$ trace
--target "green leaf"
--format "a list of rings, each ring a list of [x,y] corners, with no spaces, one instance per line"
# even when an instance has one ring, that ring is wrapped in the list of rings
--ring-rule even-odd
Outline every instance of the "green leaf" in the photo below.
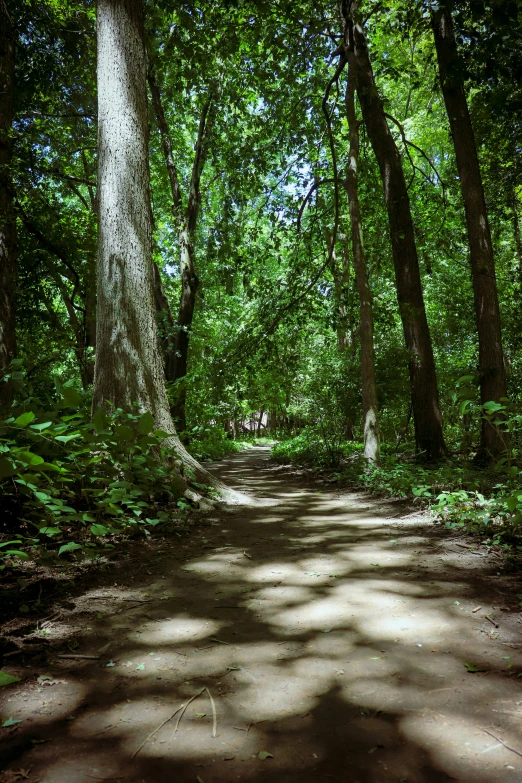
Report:
[[[16,556],[22,559],[27,560],[29,559],[29,556],[25,553],[19,550],[4,550],[6,551],[2,554],[5,555],[12,556]]]
[[[0,460],[0,480],[13,475],[17,472],[11,460],[3,456]]]
[[[262,760],[265,760],[270,758],[274,758],[272,754],[270,752],[266,751],[261,751],[258,753],[258,757]]]
[[[145,669],[145,665],[142,663],[141,663],[136,667],[136,671],[143,671]]]
[[[42,431],[46,429],[52,425],[52,424],[51,420],[47,422],[35,424],[30,425],[30,428],[38,431]]]
[[[64,553],[77,550],[82,549],[82,546],[78,544],[73,542],[68,542],[70,543],[65,544],[60,547],[58,551],[58,555],[60,555]]]
[[[22,720],[16,719],[11,718],[13,717],[9,717],[9,718],[3,721],[1,725],[4,728],[10,727],[14,726],[14,725],[22,722]]]
[[[152,415],[148,410],[140,417],[138,425],[138,430],[140,434],[145,435],[149,434],[153,429],[154,424],[154,420]]]
[[[0,670],[0,687],[12,684],[12,683],[19,682],[21,678],[14,676]]]
[[[90,526],[90,531],[93,535],[98,536],[104,536],[108,534],[109,533],[109,529],[103,525],[101,524],[94,524]]]
[[[16,418],[13,422],[15,426],[22,428],[27,426],[30,422],[34,420],[35,416],[34,412],[30,411],[27,411]]]
[[[99,407],[92,417],[92,422],[97,432],[104,431],[107,427],[107,415],[105,410],[103,407]]]
[[[71,407],[76,408],[81,404],[82,400],[82,395],[78,390],[71,386],[63,386],[61,390],[62,396],[62,407]]]
[[[19,457],[22,461],[27,463],[30,466],[35,466],[40,465],[44,463],[44,459],[40,456],[29,451],[24,451],[20,453]]]
[[[132,428],[126,425],[119,425],[115,431],[116,436],[120,441],[131,440],[134,435]]]

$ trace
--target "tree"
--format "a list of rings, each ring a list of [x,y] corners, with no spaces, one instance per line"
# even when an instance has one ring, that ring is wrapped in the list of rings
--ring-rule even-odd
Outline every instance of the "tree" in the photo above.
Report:
[[[5,1],[0,0],[0,377],[4,375],[16,353],[15,320],[15,285],[17,261],[16,220],[13,204],[12,177],[11,169],[12,155],[12,144],[11,135],[14,110],[14,89],[15,43],[13,26]],[[13,390],[11,382],[5,382],[0,378],[0,409],[6,408],[11,404]]]
[[[507,394],[502,345],[501,328],[493,249],[477,150],[462,77],[462,67],[458,53],[449,3],[443,0],[432,13],[431,18],[438,60],[440,83],[449,121],[465,210],[478,338],[480,394],[482,404],[491,401],[499,403]],[[484,419],[482,423],[479,459],[496,459],[507,446],[506,435],[501,428]]]
[[[380,454],[379,443],[378,408],[375,368],[375,356],[374,352],[372,296],[369,282],[363,238],[363,226],[358,194],[359,128],[355,107],[355,75],[353,68],[349,68],[346,89],[345,103],[350,142],[345,184],[349,202],[352,245],[356,283],[359,296],[361,363],[364,447],[364,455],[369,462],[379,463]]]
[[[187,202],[184,208],[179,176],[174,159],[173,148],[162,102],[152,64],[148,71],[148,81],[158,127],[160,132],[164,157],[169,179],[172,199],[172,210],[178,235],[180,262],[181,292],[178,315],[174,339],[168,339],[165,348],[165,372],[167,381],[177,385],[174,390],[175,401],[172,407],[172,415],[180,432],[186,431],[186,380],[190,335],[196,303],[196,296],[199,283],[195,266],[195,236],[201,199],[200,188],[201,178],[207,154],[209,139],[213,124],[216,97],[213,88],[204,102],[201,113],[197,137],[194,147],[194,155]]]
[[[357,3],[343,0],[341,7],[344,24],[344,43],[340,55],[346,57],[355,74],[358,95],[367,132],[379,165],[388,215],[399,305],[406,345],[409,353],[409,366],[415,434],[417,447],[429,461],[439,458],[444,450],[444,444],[434,356],[426,315],[415,239],[408,194],[400,154],[390,130],[374,78],[364,31],[358,18]]]
[[[171,435],[168,442],[201,479],[209,481],[210,477],[185,450],[179,441],[169,409],[157,330],[152,253],[152,224],[148,156],[148,126],[143,11],[142,0],[99,0],[97,28],[98,134],[98,156],[99,244],[98,255],[97,344],[93,402],[94,409],[109,403],[129,411],[136,405],[152,414],[155,428]]]

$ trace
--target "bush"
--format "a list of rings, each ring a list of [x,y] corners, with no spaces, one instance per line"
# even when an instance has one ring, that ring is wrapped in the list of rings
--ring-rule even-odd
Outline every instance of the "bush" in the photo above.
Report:
[[[92,418],[76,408],[83,400],[75,388],[64,386],[62,390],[62,399],[53,412],[42,412],[29,409],[0,422],[0,502],[4,510],[3,533],[11,533],[10,541],[1,543],[0,558],[28,558],[29,554],[45,556],[77,551],[93,555],[112,547],[109,538],[115,534],[140,529],[147,535],[149,528],[169,519],[169,505],[185,507],[182,497],[185,485],[172,452],[163,446],[167,433],[154,430],[152,415],[99,409]]]

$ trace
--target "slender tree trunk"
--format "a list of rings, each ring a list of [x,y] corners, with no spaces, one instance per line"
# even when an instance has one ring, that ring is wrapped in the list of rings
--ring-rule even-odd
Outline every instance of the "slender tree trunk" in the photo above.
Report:
[[[434,460],[440,457],[444,449],[444,444],[435,365],[431,340],[426,314],[409,200],[400,154],[389,128],[374,78],[368,50],[363,29],[357,18],[356,3],[342,0],[341,7],[345,23],[345,51],[350,67],[355,74],[357,91],[367,132],[379,165],[388,215],[399,307],[409,358],[409,368],[417,449],[422,452],[427,460]]]
[[[0,0],[0,410],[6,410],[11,405],[13,394],[12,382],[1,380],[16,352],[15,317],[15,295],[17,264],[17,250],[16,219],[13,204],[11,171],[12,145],[10,136],[14,109],[14,83],[15,43],[13,26],[4,0]]]
[[[141,411],[151,411],[156,428],[170,433],[169,443],[201,481],[217,483],[186,451],[180,443],[170,414],[157,332],[151,234],[150,183],[148,163],[148,129],[145,56],[142,0],[98,0],[97,40],[98,118],[99,122],[98,149],[99,244],[97,292],[97,345],[93,405],[95,409],[109,402],[128,411],[137,403]]]
[[[179,233],[181,286],[181,292],[174,349],[168,359],[167,365],[169,372],[166,379],[178,384],[174,391],[175,395],[172,407],[172,413],[178,429],[182,432],[186,430],[186,396],[187,392],[186,381],[190,335],[196,304],[196,297],[199,284],[194,265],[194,245],[193,236],[186,225]]]
[[[431,17],[438,59],[440,82],[448,116],[454,146],[462,196],[464,200],[479,348],[479,367],[481,402],[497,401],[506,396],[506,382],[502,346],[500,317],[492,242],[475,140],[462,79],[450,8],[446,0],[441,1]],[[496,459],[507,447],[507,434],[483,419],[479,459]]]
[[[330,267],[334,283],[334,296],[336,316],[336,324],[337,342],[339,353],[343,354],[351,345],[351,325],[349,319],[348,302],[349,294],[350,272],[348,259],[344,251],[339,264],[335,248],[331,248],[332,238],[331,233],[327,228],[325,235],[327,247],[327,251],[330,255],[331,263]]]
[[[513,195],[513,226],[518,265],[518,276],[520,281],[522,281],[522,241],[519,215],[518,210],[518,200],[515,192]]]
[[[364,455],[369,462],[379,463],[380,459],[377,390],[376,386],[373,326],[372,293],[369,284],[365,252],[364,248],[362,220],[358,196],[359,126],[355,109],[355,76],[353,70],[349,67],[346,94],[346,111],[349,129],[350,148],[345,185],[349,202],[354,266],[360,306],[360,330],[362,397],[364,432]]]
[[[200,180],[206,158],[209,135],[214,121],[215,97],[212,91],[203,105],[195,148],[190,187],[186,208],[184,208],[177,168],[175,164],[172,144],[159,89],[156,81],[154,71],[151,66],[148,73],[148,81],[160,136],[173,199],[173,215],[177,226],[180,257],[181,292],[177,325],[174,339],[165,352],[165,373],[168,381],[175,384],[174,399],[171,409],[178,431],[182,432],[186,430],[186,381],[190,336],[195,309],[199,282],[195,269],[195,238],[200,200]]]

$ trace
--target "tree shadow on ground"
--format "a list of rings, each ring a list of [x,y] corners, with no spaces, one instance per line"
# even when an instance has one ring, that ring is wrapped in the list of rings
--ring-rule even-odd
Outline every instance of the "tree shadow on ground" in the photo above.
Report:
[[[55,659],[46,667],[53,679],[66,681],[39,690],[34,680],[10,689],[8,709],[21,721],[6,741],[6,760],[32,770],[41,783],[120,779],[129,783],[167,781],[274,783],[332,780],[372,783],[403,781],[425,783],[452,779],[472,783],[515,780],[522,770],[521,760],[481,730],[489,727],[516,747],[515,721],[508,715],[522,699],[518,668],[522,663],[517,648],[509,647],[484,617],[471,610],[492,600],[482,581],[489,576],[483,562],[447,552],[421,519],[400,521],[387,518],[394,504],[377,504],[363,495],[325,492],[266,460],[267,450],[253,448],[216,466],[221,480],[251,493],[257,504],[212,513],[190,542],[175,549],[166,540],[161,562],[144,562],[149,573],[128,571],[106,597],[107,615],[102,593],[98,620],[92,608],[86,612],[80,652],[102,650],[100,661]],[[208,689],[159,729],[163,721],[204,688]],[[217,734],[214,738],[211,694],[217,711]],[[133,596],[139,602],[127,609],[120,603]],[[484,671],[468,674],[467,662]],[[90,598],[100,598],[97,586]]]

